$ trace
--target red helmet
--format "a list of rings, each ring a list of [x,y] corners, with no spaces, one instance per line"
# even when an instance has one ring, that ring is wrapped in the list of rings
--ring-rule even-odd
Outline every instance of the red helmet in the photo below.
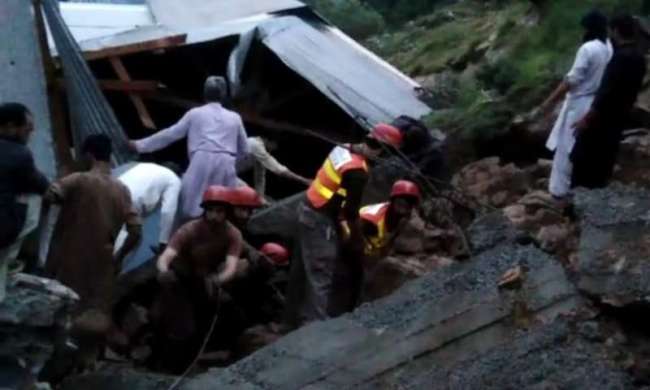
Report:
[[[275,243],[266,243],[261,247],[260,252],[270,260],[274,265],[279,266],[285,266],[289,264],[289,253],[287,249],[283,246],[279,244]]]
[[[418,202],[421,200],[421,194],[418,185],[410,181],[404,180],[399,180],[394,183],[391,193],[391,198],[399,196],[408,196],[416,198]]]
[[[370,133],[369,137],[398,149],[401,145],[403,137],[402,132],[397,128],[391,125],[383,123],[380,123],[375,126]]]
[[[235,206],[241,206],[257,208],[263,205],[262,199],[256,191],[250,187],[246,186],[242,186],[231,190],[232,194],[231,204]]]
[[[217,185],[207,187],[209,188],[204,192],[203,197],[202,207],[204,207],[206,203],[231,203],[232,189]]]

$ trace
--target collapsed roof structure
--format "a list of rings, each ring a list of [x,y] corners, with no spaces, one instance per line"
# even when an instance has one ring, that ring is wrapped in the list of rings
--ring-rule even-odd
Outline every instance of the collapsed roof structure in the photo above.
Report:
[[[430,108],[419,99],[420,86],[334,27],[304,4],[295,0],[99,0],[76,1],[36,0],[42,2],[47,22],[48,40],[55,65],[51,101],[66,102],[67,112],[57,114],[71,125],[53,133],[61,151],[78,148],[81,139],[90,134],[100,132],[108,134],[114,141],[116,166],[134,159],[127,147],[126,140],[141,138],[176,122],[189,109],[201,104],[203,82],[208,75],[225,75],[229,83],[230,101],[225,103],[241,114],[249,135],[265,134],[280,142],[274,154],[295,172],[312,177],[335,142],[359,141],[373,124],[391,121],[402,114],[418,118],[430,113]],[[184,145],[182,141],[143,159],[174,161],[182,166],[188,164]],[[304,189],[298,184],[271,177],[267,182],[268,193],[275,198],[292,195]],[[155,216],[145,223],[145,243],[154,239],[157,225]],[[136,264],[149,257],[148,246],[143,244],[144,250]],[[73,160],[59,154],[59,159]]]
[[[291,131],[304,134],[305,129],[340,141],[358,139],[369,126],[405,115],[418,118],[431,111],[418,97],[419,85],[345,35],[298,0],[232,0],[212,1],[190,0],[181,2],[170,0],[60,2],[61,14],[110,103],[131,137],[143,136],[178,119],[187,108],[200,104],[200,93],[203,80],[210,74],[226,74],[231,88],[232,104],[242,115],[249,128]],[[326,150],[315,154],[322,157]]]

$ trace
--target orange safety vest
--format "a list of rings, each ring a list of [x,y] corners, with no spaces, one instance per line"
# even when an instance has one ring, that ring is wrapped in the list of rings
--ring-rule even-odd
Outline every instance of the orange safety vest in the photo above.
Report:
[[[390,203],[387,202],[363,207],[360,211],[360,218],[375,225],[377,229],[377,234],[371,237],[364,237],[365,241],[364,252],[367,256],[375,256],[380,257],[392,241],[392,235],[386,233],[386,216]]]
[[[365,157],[352,153],[347,149],[337,145],[330,153],[311,184],[307,192],[307,197],[309,201],[314,208],[319,209],[326,205],[335,194],[345,198],[348,195],[346,189],[341,188],[341,184],[343,176],[348,170],[361,169],[368,173],[368,169]]]

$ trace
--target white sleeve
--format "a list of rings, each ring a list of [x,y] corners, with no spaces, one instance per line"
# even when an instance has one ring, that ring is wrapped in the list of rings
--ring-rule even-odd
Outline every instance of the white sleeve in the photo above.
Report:
[[[588,44],[583,44],[578,51],[573,65],[571,69],[567,75],[565,79],[571,87],[578,85],[583,82],[588,75],[588,71],[591,64],[591,51]]]
[[[288,168],[275,159],[267,150],[262,142],[254,142],[250,144],[251,148],[250,152],[254,155],[255,159],[267,169],[272,172],[276,174],[281,174],[288,171]]]
[[[162,243],[167,243],[170,237],[176,214],[178,203],[179,195],[181,188],[181,180],[174,176],[174,180],[169,182],[162,195],[159,242]]]

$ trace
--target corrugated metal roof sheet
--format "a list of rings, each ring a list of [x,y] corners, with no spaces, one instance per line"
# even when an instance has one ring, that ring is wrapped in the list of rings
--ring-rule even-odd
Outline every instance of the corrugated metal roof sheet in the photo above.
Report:
[[[146,4],[146,0],[59,0],[60,2],[79,3],[96,3],[117,4]]]
[[[305,3],[295,0],[177,0],[148,0],[151,10],[159,24],[179,28],[186,28],[197,29],[216,26],[215,24],[249,17],[261,14],[274,13],[287,10],[305,7]]]
[[[260,23],[256,30],[259,39],[281,59],[289,67],[306,79],[365,127],[382,122],[390,122],[402,114],[417,118],[424,116],[432,110],[418,98],[416,89],[419,85],[353,41],[336,28],[323,24],[316,27],[295,16],[285,16]]]
[[[114,161],[119,164],[123,163],[132,159],[133,155],[128,149],[126,136],[109,104],[100,89],[94,76],[85,60],[79,47],[60,14],[58,5],[55,0],[44,0],[42,4],[59,56],[63,71],[73,131],[72,130],[74,145],[78,153],[85,136],[93,134],[106,134],[113,140],[114,152]]]

